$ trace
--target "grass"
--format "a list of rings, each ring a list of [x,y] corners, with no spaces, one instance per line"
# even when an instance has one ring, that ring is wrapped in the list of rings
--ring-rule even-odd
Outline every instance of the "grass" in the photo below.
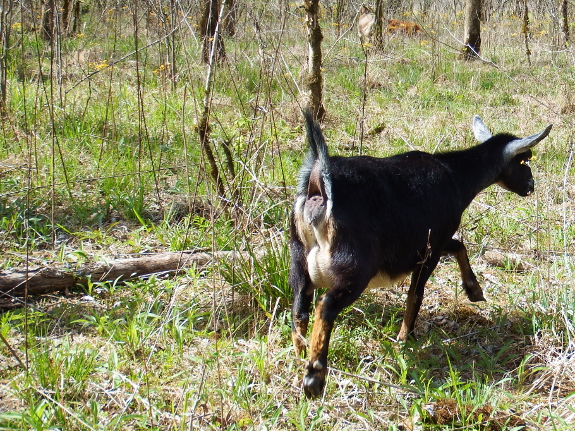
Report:
[[[7,270],[38,266],[74,265],[140,253],[190,249],[243,251],[238,260],[189,269],[180,275],[160,274],[124,283],[96,281],[67,293],[28,298],[26,307],[2,311],[0,325],[0,429],[227,429],[528,430],[570,430],[575,422],[574,299],[572,289],[574,241],[571,131],[574,119],[572,49],[557,47],[558,29],[548,11],[532,7],[531,67],[525,57],[519,19],[508,10],[493,11],[483,30],[485,63],[459,61],[455,36],[461,31],[462,15],[453,2],[437,2],[424,14],[412,14],[429,32],[419,38],[388,37],[384,53],[369,53],[367,64],[353,27],[352,6],[338,37],[327,10],[323,10],[326,133],[332,154],[385,156],[408,150],[445,151],[474,145],[469,121],[478,113],[494,132],[507,131],[525,137],[554,122],[552,133],[537,149],[533,167],[537,192],[524,200],[495,186],[480,194],[463,216],[460,232],[489,301],[471,305],[462,294],[456,262],[443,260],[428,283],[414,341],[401,345],[394,341],[405,309],[406,284],[366,293],[339,317],[331,340],[330,369],[325,397],[309,402],[300,391],[303,365],[291,348],[290,292],[287,285],[289,212],[299,165],[305,150],[299,103],[307,52],[300,8],[294,7],[283,25],[274,4],[256,1],[252,15],[242,10],[237,36],[225,38],[228,61],[218,66],[211,106],[211,140],[228,196],[217,197],[197,140],[197,123],[206,73],[195,37],[186,25],[175,33],[175,58],[164,36],[170,30],[154,15],[130,5],[91,6],[82,17],[82,32],[62,39],[59,61],[52,63],[54,51],[16,10],[11,22],[25,22],[8,63],[8,112],[0,132],[0,268]],[[496,250],[508,257],[498,266],[488,262],[486,252]],[[151,45],[134,55],[136,32],[139,47]],[[232,165],[227,160],[225,144],[231,149]],[[133,13],[138,17],[138,32],[133,27]],[[253,16],[262,17],[256,29]]]

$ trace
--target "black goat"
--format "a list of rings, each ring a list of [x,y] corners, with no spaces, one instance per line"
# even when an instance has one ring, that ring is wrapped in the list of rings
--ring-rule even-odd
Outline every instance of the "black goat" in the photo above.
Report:
[[[523,139],[507,134],[492,135],[479,117],[473,117],[474,134],[481,144],[465,150],[434,154],[415,151],[384,158],[364,157],[330,157],[320,128],[309,112],[305,112],[309,153],[301,169],[291,222],[291,262],[289,281],[294,293],[292,312],[292,338],[297,355],[305,354],[309,314],[314,289],[321,287],[329,289],[317,300],[306,375],[303,381],[305,394],[309,397],[319,396],[324,388],[330,335],[337,315],[356,300],[368,285],[375,287],[388,286],[412,274],[406,309],[398,338],[404,342],[413,332],[415,321],[422,302],[425,284],[442,255],[449,254],[457,258],[467,296],[472,301],[484,300],[483,293],[470,267],[466,249],[461,242],[452,238],[458,228],[463,212],[479,192],[495,183],[521,196],[528,196],[534,189],[534,183],[528,162],[532,156],[531,148],[548,135],[551,125],[540,133]]]

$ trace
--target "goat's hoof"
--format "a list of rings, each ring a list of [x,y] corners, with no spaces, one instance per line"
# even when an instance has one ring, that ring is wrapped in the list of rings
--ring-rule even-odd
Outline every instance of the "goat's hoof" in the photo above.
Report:
[[[397,337],[397,340],[402,343],[406,343],[409,339],[415,340],[416,338],[415,334],[414,333],[414,329],[408,329],[406,325],[405,327],[402,323],[402,325]]]
[[[486,299],[483,294],[483,292],[480,292],[476,293],[468,295],[468,299],[472,302],[475,302],[486,301]]]
[[[303,386],[304,392],[307,398],[318,398],[323,392],[325,386],[325,382],[327,371],[327,367],[322,364],[319,360],[316,360],[310,368],[307,375],[303,378]]]
[[[316,398],[320,397],[323,391],[325,384],[325,377],[318,374],[317,372],[313,374],[311,373],[304,377],[303,384],[304,392],[307,398]]]
[[[464,283],[463,286],[469,300],[472,302],[486,301],[482,290],[477,280],[466,283]]]

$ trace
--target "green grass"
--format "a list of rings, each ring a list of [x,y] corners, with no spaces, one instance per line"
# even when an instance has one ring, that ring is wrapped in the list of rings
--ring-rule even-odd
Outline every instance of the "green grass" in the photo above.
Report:
[[[8,61],[8,115],[0,120],[0,269],[10,270],[39,265],[69,267],[146,252],[189,250],[237,250],[239,257],[175,274],[160,274],[126,282],[94,280],[67,293],[30,297],[26,307],[5,310],[0,319],[0,406],[0,428],[45,430],[200,429],[548,430],[573,428],[575,309],[572,281],[575,246],[571,141],[575,115],[571,48],[557,49],[557,28],[546,11],[532,8],[531,68],[526,60],[519,19],[507,11],[490,19],[483,30],[485,58],[495,64],[459,61],[456,41],[463,19],[453,2],[432,6],[425,16],[407,14],[431,31],[419,38],[389,37],[383,54],[370,52],[366,61],[353,27],[338,40],[328,9],[322,9],[326,119],[324,127],[331,154],[385,156],[413,149],[435,152],[472,146],[471,117],[479,113],[492,131],[527,136],[554,122],[553,132],[538,148],[532,164],[537,193],[524,200],[495,186],[480,194],[463,216],[460,232],[489,301],[473,305],[464,298],[456,262],[445,259],[429,281],[416,330],[419,339],[401,345],[395,341],[405,306],[407,284],[365,294],[339,317],[331,340],[330,368],[324,399],[307,401],[300,390],[305,363],[295,357],[291,344],[291,295],[287,283],[290,204],[305,147],[300,106],[307,52],[301,10],[293,3],[283,28],[274,4],[256,1],[252,12],[261,18],[256,32],[251,15],[242,10],[237,36],[225,39],[228,61],[217,68],[210,109],[211,141],[226,191],[224,198],[216,194],[196,135],[206,73],[197,41],[186,25],[175,34],[175,77],[167,38],[113,64],[135,50],[134,5],[89,6],[81,33],[61,39],[61,62],[51,63],[51,48],[15,9],[12,23],[25,21]],[[176,14],[160,26],[157,16],[138,8],[138,48],[165,37]],[[526,269],[519,270],[511,257],[498,266],[488,262],[484,253],[495,250],[518,257]],[[353,1],[341,31],[349,30],[357,6]],[[225,143],[233,156],[229,164]]]

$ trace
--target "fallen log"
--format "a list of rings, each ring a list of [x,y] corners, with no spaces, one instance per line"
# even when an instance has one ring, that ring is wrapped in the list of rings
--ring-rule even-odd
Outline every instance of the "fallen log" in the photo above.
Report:
[[[213,261],[227,258],[246,257],[244,253],[232,251],[221,251],[212,253],[204,252],[171,252],[140,256],[136,258],[121,259],[88,264],[78,268],[55,268],[45,267],[28,270],[6,270],[0,272],[0,301],[26,295],[44,294],[64,290],[79,284],[86,286],[90,280],[94,282],[119,280],[124,281],[139,276],[168,271],[178,271],[195,265],[201,267]]]

